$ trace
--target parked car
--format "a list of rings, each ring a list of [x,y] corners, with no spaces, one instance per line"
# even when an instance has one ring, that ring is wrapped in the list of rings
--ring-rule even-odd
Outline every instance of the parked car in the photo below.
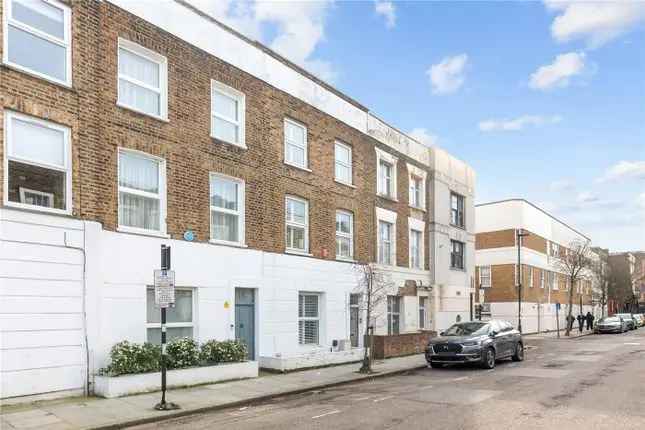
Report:
[[[642,327],[645,326],[645,315],[640,313],[638,314],[633,314],[634,318],[637,320],[638,326],[638,327]]]
[[[458,323],[453,325],[438,336],[430,340],[425,352],[427,362],[434,368],[442,367],[449,364],[467,363],[477,364],[486,369],[493,369],[497,359],[510,358],[514,361],[522,361],[524,357],[524,348],[521,333],[508,322],[499,320],[490,321],[475,321]]]
[[[597,333],[621,333],[625,332],[629,330],[628,324],[626,320],[618,316],[613,316],[609,317],[604,317],[599,320],[596,325],[594,331]]]
[[[636,321],[631,313],[620,313],[614,315],[622,318],[627,322],[629,329],[630,330],[634,330],[638,328]]]

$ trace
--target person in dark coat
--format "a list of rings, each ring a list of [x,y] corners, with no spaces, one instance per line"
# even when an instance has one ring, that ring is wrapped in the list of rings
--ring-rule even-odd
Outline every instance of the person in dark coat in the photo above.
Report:
[[[586,317],[587,330],[592,330],[593,328],[593,322],[595,318],[594,317],[591,313],[592,312],[587,312]]]
[[[584,324],[585,318],[582,314],[579,314],[577,317],[579,328],[580,333],[582,333],[584,328]]]
[[[575,323],[575,317],[572,316],[574,315],[568,315],[567,318],[567,324],[569,333],[571,330],[572,332],[574,321]]]

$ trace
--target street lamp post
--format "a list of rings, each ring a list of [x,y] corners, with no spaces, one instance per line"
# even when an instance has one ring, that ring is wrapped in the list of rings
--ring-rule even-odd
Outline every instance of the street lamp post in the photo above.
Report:
[[[522,279],[521,260],[521,256],[522,238],[530,235],[528,232],[523,232],[522,228],[516,230],[517,256],[517,273],[518,295],[518,331],[522,334],[522,323],[521,319],[522,305]]]

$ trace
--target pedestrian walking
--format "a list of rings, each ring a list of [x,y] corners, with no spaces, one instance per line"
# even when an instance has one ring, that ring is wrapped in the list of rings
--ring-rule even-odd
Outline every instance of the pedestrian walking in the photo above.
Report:
[[[568,315],[566,319],[568,330],[569,332],[572,331],[574,322],[575,321],[575,317],[572,316],[574,315]]]
[[[580,333],[582,333],[584,328],[584,324],[585,318],[582,314],[579,314],[577,317],[578,324]]]
[[[587,312],[586,316],[586,320],[587,330],[593,330],[593,324],[595,317],[590,313],[592,312]]]

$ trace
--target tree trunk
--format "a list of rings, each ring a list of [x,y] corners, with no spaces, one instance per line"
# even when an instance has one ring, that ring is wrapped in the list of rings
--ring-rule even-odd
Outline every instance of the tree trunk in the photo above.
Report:
[[[570,336],[570,330],[572,326],[571,322],[573,302],[573,291],[574,279],[570,279],[571,282],[570,282],[568,298],[568,309],[566,321],[566,327],[565,336]]]
[[[366,345],[366,341],[368,340],[371,315],[372,299],[372,276],[369,272],[366,287],[367,293],[366,316],[366,320],[364,340],[364,356],[362,362],[361,368],[359,370],[360,373],[368,374],[372,372],[371,365],[371,341],[370,343],[370,347],[368,352],[368,345]]]

